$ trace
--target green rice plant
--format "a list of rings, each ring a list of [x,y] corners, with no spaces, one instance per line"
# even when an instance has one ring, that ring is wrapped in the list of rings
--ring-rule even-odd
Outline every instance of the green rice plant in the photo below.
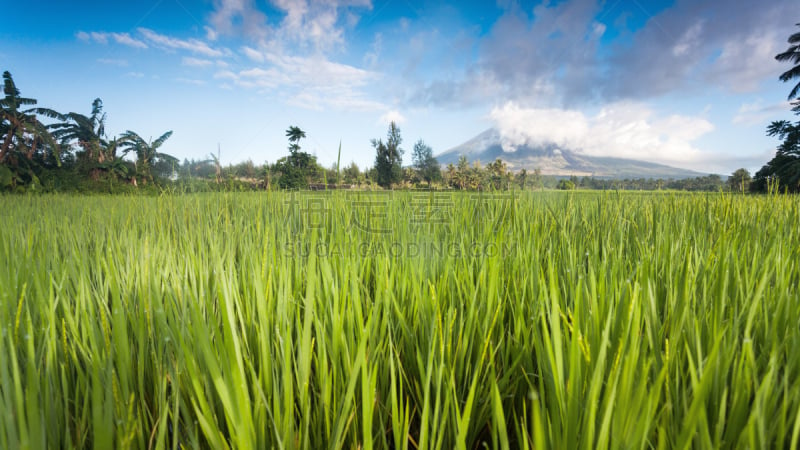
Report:
[[[799,204],[795,197],[709,194],[586,192],[451,193],[325,191],[81,197],[57,195],[0,197],[0,448],[286,448],[472,449],[477,448],[797,448],[800,437],[800,294]]]

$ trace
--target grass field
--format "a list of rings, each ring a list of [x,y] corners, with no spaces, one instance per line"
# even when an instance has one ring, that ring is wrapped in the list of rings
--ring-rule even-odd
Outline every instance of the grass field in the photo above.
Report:
[[[771,196],[533,192],[502,195],[400,193],[334,194],[253,193],[144,197],[0,196],[0,448],[253,448],[461,448],[797,448],[800,437],[800,207],[797,197]]]

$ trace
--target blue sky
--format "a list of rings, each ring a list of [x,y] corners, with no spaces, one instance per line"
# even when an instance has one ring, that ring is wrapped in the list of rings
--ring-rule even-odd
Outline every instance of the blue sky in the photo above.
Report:
[[[94,97],[104,100],[108,134],[115,135],[130,129],[147,138],[175,131],[162,150],[178,157],[201,159],[221,146],[223,162],[273,162],[288,153],[284,131],[291,125],[301,126],[309,137],[300,144],[327,166],[334,164],[340,140],[343,163],[355,162],[364,168],[375,160],[370,139],[385,137],[388,122],[395,119],[402,131],[407,160],[414,142],[423,138],[438,154],[493,126],[500,130],[505,147],[551,142],[589,154],[630,157],[726,175],[740,166],[755,170],[770,158],[777,143],[763,134],[769,121],[792,118],[786,99],[791,85],[779,82],[778,75],[789,68],[774,60],[800,21],[796,0],[760,2],[677,0],[439,2],[402,0],[166,0],[135,2],[80,1],[64,2],[30,0],[4,4],[5,23],[0,29],[0,70],[10,70],[23,96],[38,98],[42,106],[88,114]]]

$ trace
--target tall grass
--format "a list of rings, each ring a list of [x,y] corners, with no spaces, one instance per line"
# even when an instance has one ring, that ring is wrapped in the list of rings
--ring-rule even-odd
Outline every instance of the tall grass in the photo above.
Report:
[[[323,194],[212,194],[156,197],[0,197],[0,448],[286,448],[426,448],[796,448],[800,437],[800,296],[800,205],[794,197],[770,196],[586,193],[521,193],[509,198],[484,198],[463,194],[371,194],[360,196],[331,192]]]

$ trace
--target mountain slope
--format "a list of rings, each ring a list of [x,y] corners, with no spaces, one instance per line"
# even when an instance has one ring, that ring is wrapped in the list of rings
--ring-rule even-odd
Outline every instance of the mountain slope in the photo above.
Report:
[[[672,178],[676,179],[703,176],[703,173],[650,162],[623,158],[590,156],[549,144],[537,147],[521,146],[511,153],[503,150],[500,133],[494,129],[489,129],[462,144],[435,156],[442,165],[456,164],[463,154],[471,164],[475,161],[487,164],[499,158],[506,162],[510,169],[514,171],[525,169],[530,172],[538,168],[544,175],[575,176],[591,176],[609,178]]]

